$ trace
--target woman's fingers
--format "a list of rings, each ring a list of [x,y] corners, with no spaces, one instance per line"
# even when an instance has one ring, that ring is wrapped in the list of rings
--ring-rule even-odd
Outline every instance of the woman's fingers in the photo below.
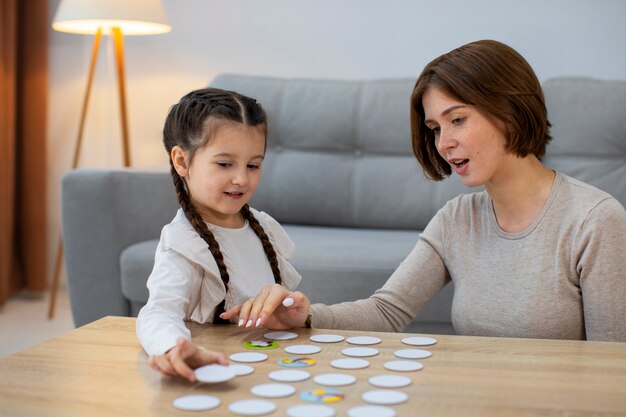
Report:
[[[292,293],[284,287],[280,285],[274,285],[262,304],[259,303],[255,308],[257,308],[257,318],[256,326],[263,326],[274,313],[279,308],[285,305],[285,301],[292,299]],[[287,301],[287,305],[293,305],[292,301]]]
[[[220,319],[221,318],[225,320],[230,320],[231,318],[239,316],[242,308],[242,307],[241,303],[231,308],[220,315]]]
[[[259,327],[262,323],[263,316],[269,309],[273,312],[276,307],[272,307],[277,292],[282,292],[287,291],[284,287],[278,284],[263,288],[265,289],[256,297],[251,308],[250,317],[246,325],[247,328],[249,323],[250,324],[255,327]]]
[[[272,286],[265,286],[257,296],[250,299],[245,302],[242,306],[239,316],[238,327],[250,327],[254,325],[257,318],[252,316],[252,311],[255,304],[263,303],[265,299],[269,293]]]

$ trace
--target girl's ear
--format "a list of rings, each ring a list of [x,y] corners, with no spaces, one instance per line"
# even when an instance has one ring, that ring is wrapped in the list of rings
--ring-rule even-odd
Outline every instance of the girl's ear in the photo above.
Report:
[[[188,152],[183,149],[182,147],[178,146],[174,146],[171,151],[171,158],[175,169],[180,177],[186,177],[189,169]]]

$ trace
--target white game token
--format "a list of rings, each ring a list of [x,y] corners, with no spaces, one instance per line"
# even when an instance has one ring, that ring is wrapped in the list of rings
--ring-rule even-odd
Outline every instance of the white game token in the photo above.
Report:
[[[340,342],[344,340],[344,337],[340,335],[330,334],[317,334],[309,337],[310,340],[314,342],[323,343],[335,343]]]
[[[421,362],[413,361],[401,360],[396,361],[389,361],[384,363],[384,368],[392,371],[407,372],[421,370],[425,366]]]
[[[333,408],[323,405],[307,404],[305,405],[301,405],[293,406],[287,409],[287,416],[292,417],[335,417],[335,411]]]
[[[389,407],[372,405],[367,405],[363,406],[359,406],[348,409],[347,414],[348,417],[395,417],[396,413],[395,410]]]
[[[207,395],[186,395],[178,398],[174,400],[172,404],[175,408],[186,411],[198,411],[209,410],[214,408],[220,405],[220,400],[215,397]]]
[[[289,340],[294,339],[298,337],[298,334],[291,332],[272,332],[264,334],[264,337],[271,340]]]
[[[433,338],[429,337],[408,337],[401,339],[402,343],[410,345],[419,346],[424,346],[433,345],[437,343],[437,340]]]
[[[246,416],[250,416],[263,415],[271,413],[276,410],[277,406],[273,402],[265,400],[242,400],[231,403],[228,408],[232,413]]]
[[[321,351],[321,348],[317,346],[311,345],[293,345],[285,348],[284,351],[293,354],[304,355],[317,353]]]
[[[226,381],[231,379],[235,377],[237,373],[233,369],[226,365],[210,364],[198,368],[194,371],[197,381],[204,383],[217,383]]]
[[[271,398],[275,398],[288,397],[296,392],[296,388],[290,385],[286,384],[263,384],[252,387],[251,392],[253,394],[260,397]]]
[[[234,370],[237,376],[241,376],[248,375],[254,372],[254,368],[252,366],[236,364],[230,364],[229,367],[230,368]]]
[[[353,337],[346,338],[346,342],[351,344],[360,345],[372,345],[376,344],[381,343],[382,340],[380,338],[371,336],[357,336]]]
[[[268,377],[273,380],[280,382],[296,382],[303,381],[310,378],[310,373],[300,370],[279,370],[268,373]]]
[[[342,350],[342,354],[347,356],[358,357],[368,357],[375,356],[379,354],[379,350],[374,348],[362,347],[355,347],[351,348],[346,348]]]
[[[406,393],[400,391],[390,390],[377,390],[373,391],[369,391],[362,394],[362,399],[367,402],[371,404],[382,405],[390,405],[399,404],[407,401],[408,397]]]
[[[371,385],[382,388],[398,388],[407,386],[411,384],[411,379],[407,377],[398,375],[377,375],[369,378],[368,381]]]
[[[235,362],[251,363],[256,362],[261,362],[267,360],[268,356],[266,354],[258,352],[241,352],[237,353],[234,353],[229,356],[229,359]]]
[[[354,375],[335,373],[329,373],[325,374],[321,374],[314,377],[314,381],[320,385],[329,386],[341,386],[350,385],[356,382],[356,377],[352,376]]]
[[[368,367],[370,365],[369,361],[363,359],[351,358],[345,358],[341,359],[337,359],[330,362],[330,365],[335,368],[342,369],[360,369]]]
[[[402,349],[394,352],[394,356],[404,359],[423,359],[431,357],[432,353],[430,351],[419,349]]]

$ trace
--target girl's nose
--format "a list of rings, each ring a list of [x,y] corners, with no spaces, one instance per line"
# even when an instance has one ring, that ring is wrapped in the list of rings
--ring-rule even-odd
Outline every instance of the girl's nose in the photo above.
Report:
[[[242,186],[247,184],[248,180],[248,174],[246,170],[240,170],[235,173],[235,174],[232,179],[232,183],[236,185]]]

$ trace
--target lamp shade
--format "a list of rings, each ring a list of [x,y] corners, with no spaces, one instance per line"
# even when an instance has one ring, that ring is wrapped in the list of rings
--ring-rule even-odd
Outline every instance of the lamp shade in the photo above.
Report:
[[[95,34],[100,27],[103,34],[110,34],[113,27],[120,28],[124,35],[144,35],[157,34],[169,32],[171,28],[166,20],[162,5],[160,0],[61,0],[53,21],[52,26],[56,31],[80,34]]]

